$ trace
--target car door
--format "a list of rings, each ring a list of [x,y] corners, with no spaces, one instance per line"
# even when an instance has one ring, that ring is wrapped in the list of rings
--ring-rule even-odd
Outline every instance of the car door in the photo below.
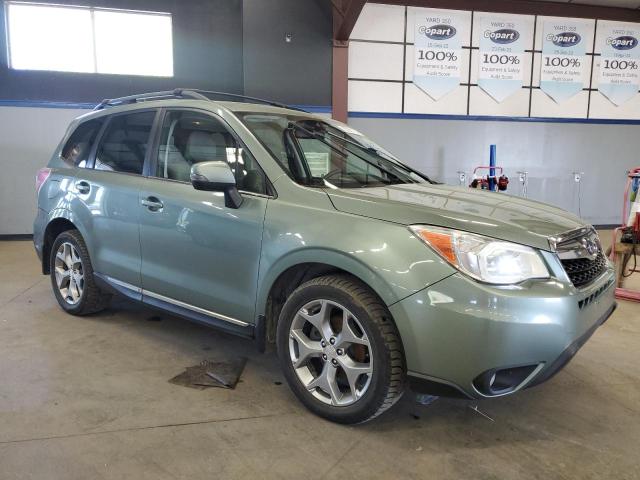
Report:
[[[254,323],[254,316],[258,271],[265,211],[269,200],[267,178],[251,154],[242,145],[232,130],[220,117],[206,112],[193,110],[169,109],[164,114],[157,147],[150,162],[152,175],[143,180],[139,202],[141,212],[140,225],[142,256],[141,272],[144,298],[160,300],[221,320],[242,325]],[[226,208],[223,193],[194,190],[189,177],[191,166],[197,162],[225,160],[234,172],[238,186],[243,196],[243,202],[239,209]]]
[[[87,169],[78,169],[75,181],[76,194],[71,209],[89,234],[87,241],[90,250],[93,269],[96,273],[110,278],[113,283],[139,289],[141,284],[140,275],[140,246],[139,227],[140,211],[138,207],[144,162],[149,150],[151,133],[158,110],[152,109],[108,116]]]

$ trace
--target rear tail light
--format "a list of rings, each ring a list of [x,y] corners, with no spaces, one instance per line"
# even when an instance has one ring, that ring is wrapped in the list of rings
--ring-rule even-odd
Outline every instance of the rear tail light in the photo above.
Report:
[[[36,193],[38,194],[42,186],[51,174],[51,169],[49,168],[43,168],[39,170],[38,171],[36,175]]]

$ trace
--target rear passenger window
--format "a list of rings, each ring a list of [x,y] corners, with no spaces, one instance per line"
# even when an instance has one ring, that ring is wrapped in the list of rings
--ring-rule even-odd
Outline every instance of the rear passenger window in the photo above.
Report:
[[[148,146],[150,133],[155,116],[155,110],[135,113],[118,115],[111,118],[97,149],[94,168],[98,170],[104,170],[136,174],[142,174],[144,161]]]
[[[98,118],[81,123],[75,130],[69,138],[63,148],[60,156],[63,161],[69,165],[78,167],[85,168],[93,143],[101,127],[104,122],[104,118]]]

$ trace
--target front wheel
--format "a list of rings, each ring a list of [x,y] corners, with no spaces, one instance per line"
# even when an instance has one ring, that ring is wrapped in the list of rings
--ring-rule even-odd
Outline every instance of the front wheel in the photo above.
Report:
[[[280,316],[277,332],[278,355],[287,382],[296,395],[309,410],[332,421],[348,424],[359,423],[373,419],[389,408],[401,397],[404,390],[405,368],[402,347],[396,328],[386,307],[367,287],[352,277],[344,275],[331,275],[313,279],[297,288],[286,301]]]

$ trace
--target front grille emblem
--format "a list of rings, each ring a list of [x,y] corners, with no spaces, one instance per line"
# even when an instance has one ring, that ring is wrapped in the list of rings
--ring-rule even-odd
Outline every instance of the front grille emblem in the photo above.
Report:
[[[593,238],[587,237],[583,237],[581,242],[585,249],[588,254],[588,259],[593,260],[599,255],[600,249],[598,244]]]

